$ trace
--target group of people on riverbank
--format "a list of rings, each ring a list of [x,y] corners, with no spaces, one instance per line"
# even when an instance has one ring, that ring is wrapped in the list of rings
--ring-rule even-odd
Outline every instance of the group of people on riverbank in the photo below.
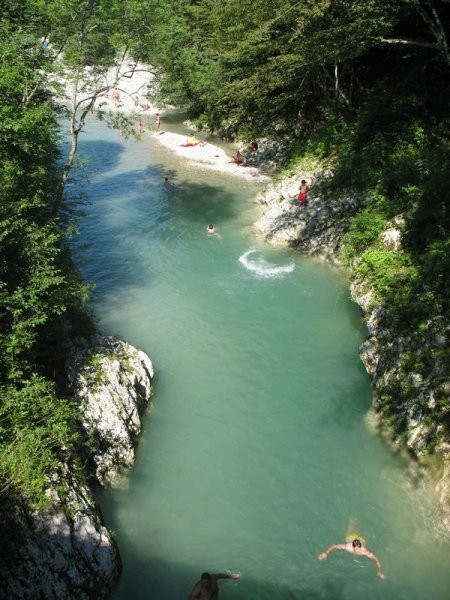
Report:
[[[240,579],[240,574],[233,574],[221,573],[211,574],[205,571],[201,576],[200,580],[195,584],[187,600],[217,600],[219,591],[218,582],[221,579],[231,579],[236,580]],[[354,537],[350,539],[344,544],[334,544],[330,546],[318,556],[319,560],[326,560],[331,552],[335,550],[342,550],[354,555],[367,557],[375,562],[377,569],[377,574],[381,579],[385,578],[379,558],[365,547],[361,539]]]

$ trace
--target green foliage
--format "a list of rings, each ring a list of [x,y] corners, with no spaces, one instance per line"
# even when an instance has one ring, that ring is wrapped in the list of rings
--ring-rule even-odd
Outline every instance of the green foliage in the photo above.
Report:
[[[79,441],[76,425],[78,414],[70,402],[56,396],[53,384],[40,377],[34,376],[20,388],[4,387],[0,389],[0,504],[11,488],[19,492],[26,501],[37,507],[45,505],[44,491],[48,486],[50,479],[57,471],[60,462],[72,460],[75,447]]]
[[[395,20],[395,11],[389,2],[381,0],[347,2],[326,0],[301,2],[294,0],[230,0],[224,3],[218,0],[182,1],[176,3],[162,0],[156,4],[162,11],[155,11],[155,34],[149,60],[163,69],[165,76],[161,92],[172,102],[184,102],[191,114],[204,113],[210,126],[216,129],[230,121],[241,134],[244,129],[250,134],[273,132],[281,126],[291,129],[301,108],[317,108],[317,102],[323,104],[335,96],[334,75],[335,64],[340,64],[342,85],[350,86],[355,80],[350,63],[363,54],[383,36],[391,31]]]
[[[397,279],[402,278],[405,282],[408,278],[412,282],[418,279],[418,273],[413,268],[407,256],[402,253],[394,252],[384,249],[368,249],[361,255],[359,264],[355,267],[356,274],[360,275],[364,278],[370,280],[381,297],[390,293]]]
[[[357,256],[376,241],[381,232],[385,229],[387,220],[371,205],[359,212],[351,222],[349,231],[344,241],[345,247],[344,255],[348,264],[353,257]]]
[[[44,492],[52,475],[56,472],[61,461],[74,461],[74,447],[78,444],[77,411],[56,390],[55,379],[61,388],[64,358],[62,337],[74,314],[82,314],[86,296],[86,290],[63,248],[58,223],[49,216],[58,189],[57,148],[57,123],[43,86],[48,58],[40,37],[49,24],[48,3],[36,0],[23,3],[7,1],[0,24],[0,333],[0,502],[4,505],[12,497],[39,506],[46,502]]]
[[[0,332],[0,351],[2,358],[0,369],[0,379],[19,380],[34,371],[33,349],[38,340],[40,328],[78,302],[82,302],[83,292],[81,284],[71,274],[70,268],[63,271],[59,232],[54,221],[49,219],[49,208],[57,191],[54,166],[57,155],[56,123],[51,109],[45,102],[45,94],[38,90],[41,83],[40,73],[33,78],[30,66],[36,59],[22,52],[15,33],[11,37],[0,40],[0,50],[5,47],[0,64],[0,84],[3,94],[0,104]],[[16,48],[17,54],[12,53],[10,48]],[[30,96],[29,89],[34,89],[35,93]]]
[[[293,151],[287,168],[283,171],[282,176],[287,176],[294,175],[299,172],[318,172],[326,166],[325,162],[318,153],[307,152],[303,151]]]

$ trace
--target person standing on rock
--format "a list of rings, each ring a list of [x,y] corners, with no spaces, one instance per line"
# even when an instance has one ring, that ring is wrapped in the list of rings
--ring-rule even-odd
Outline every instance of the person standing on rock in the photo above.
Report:
[[[159,113],[156,113],[155,118],[155,122],[156,128],[159,133],[160,129],[161,122]]]
[[[231,574],[223,573],[211,574],[207,572],[202,573],[200,581],[197,582],[193,588],[187,600],[217,600],[219,591],[218,584],[218,579],[240,579],[240,574]]]
[[[304,179],[303,181],[302,179],[301,184],[299,189],[298,200],[300,205],[305,206],[307,205],[307,196],[309,189],[309,187]]]

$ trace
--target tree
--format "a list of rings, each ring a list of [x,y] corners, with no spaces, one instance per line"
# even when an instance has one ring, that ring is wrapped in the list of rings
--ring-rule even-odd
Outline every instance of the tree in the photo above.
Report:
[[[138,31],[139,21],[146,14],[148,18],[148,2],[138,3],[134,0],[66,0],[54,0],[47,4],[46,28],[43,32],[43,39],[50,41],[46,52],[51,60],[51,67],[55,75],[55,90],[61,92],[63,81],[65,88],[70,90],[70,96],[67,108],[70,128],[71,144],[62,173],[60,186],[52,211],[53,216],[57,215],[64,197],[64,190],[76,155],[79,135],[85,124],[88,114],[92,112],[97,99],[104,94],[117,87],[123,78],[131,77],[137,68],[135,63],[130,63],[129,48],[138,48],[134,37]],[[121,125],[128,126],[127,120],[122,118]],[[107,80],[107,72],[115,74]]]

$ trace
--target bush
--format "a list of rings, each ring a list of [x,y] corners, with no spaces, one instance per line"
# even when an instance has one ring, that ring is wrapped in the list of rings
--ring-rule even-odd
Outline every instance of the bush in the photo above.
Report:
[[[74,450],[80,439],[77,430],[78,411],[70,401],[57,397],[53,384],[43,378],[35,376],[20,389],[5,387],[1,389],[0,410],[0,503],[10,488],[35,507],[42,507],[46,502],[44,492],[48,485],[50,477],[55,474],[61,462],[71,460],[74,455]]]
[[[354,257],[360,254],[370,246],[377,239],[380,234],[386,227],[387,219],[372,206],[368,206],[358,213],[351,222],[349,230],[344,240],[344,257],[347,263]]]

